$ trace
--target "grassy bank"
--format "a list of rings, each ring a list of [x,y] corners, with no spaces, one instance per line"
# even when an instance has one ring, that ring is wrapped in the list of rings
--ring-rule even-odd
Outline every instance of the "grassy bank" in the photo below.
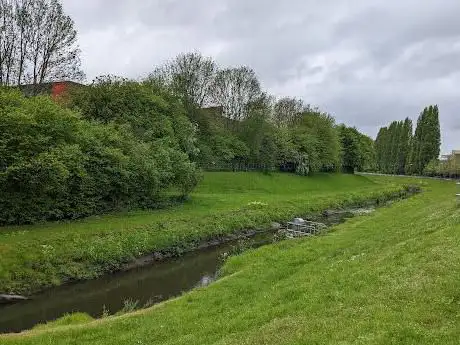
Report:
[[[366,199],[381,197],[399,189],[401,182],[390,183],[386,180],[378,182],[362,176],[332,175],[321,175],[306,178],[287,174],[264,175],[257,173],[206,173],[203,182],[187,203],[167,209],[147,212],[137,212],[90,218],[80,221],[64,223],[48,223],[40,225],[0,228],[0,293],[30,293],[48,286],[57,285],[69,280],[94,278],[104,273],[119,269],[122,264],[153,251],[167,249],[180,252],[197,242],[245,229],[268,225],[272,221],[283,220],[300,215],[346,204],[358,203]]]
[[[336,227],[332,233],[316,238],[287,241],[261,248],[230,259],[224,267],[224,277],[210,286],[193,291],[177,299],[128,315],[103,319],[83,325],[69,326],[0,338],[0,343],[7,345],[20,344],[111,344],[316,344],[457,344],[460,337],[460,238],[460,210],[455,204],[453,182],[427,181],[424,193],[378,210],[371,215],[354,218]],[[384,177],[373,177],[376,181],[392,180]]]

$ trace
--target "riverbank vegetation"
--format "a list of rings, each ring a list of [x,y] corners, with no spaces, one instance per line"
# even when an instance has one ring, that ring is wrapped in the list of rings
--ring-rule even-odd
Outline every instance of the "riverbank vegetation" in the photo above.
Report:
[[[54,79],[82,79],[76,29],[58,0],[6,1],[0,2],[1,38],[4,47],[0,66],[0,294],[28,294],[71,281],[94,278],[123,268],[126,264],[157,251],[176,256],[199,245],[250,229],[264,229],[272,223],[333,208],[391,199],[405,194],[404,179],[354,176],[356,170],[400,174],[459,175],[457,159],[445,164],[438,161],[440,143],[439,112],[437,106],[426,107],[420,116],[414,133],[409,118],[381,129],[375,142],[350,124],[337,124],[333,115],[294,97],[278,98],[267,93],[253,68],[246,66],[223,66],[197,52],[182,54],[154,68],[152,72],[137,81],[116,76],[99,76],[89,85],[64,82],[53,84]],[[40,326],[27,337],[0,337],[0,343],[49,344],[204,343],[294,343],[309,339],[311,343],[452,343],[460,337],[453,321],[458,319],[458,208],[454,208],[452,183],[429,181],[423,195],[337,227],[333,234],[313,239],[283,242],[230,259],[223,269],[223,278],[209,288],[200,289],[148,310],[92,323],[84,314],[68,315],[52,325]],[[90,326],[70,327],[72,323],[86,323]]]
[[[212,59],[203,57],[198,52],[180,55],[174,60],[157,69],[141,82],[113,76],[97,77],[90,86],[74,86],[58,97],[50,98],[46,96],[27,97],[9,88],[0,90],[0,115],[2,134],[0,138],[0,224],[27,224],[50,220],[77,219],[91,215],[117,211],[159,208],[188,195],[200,181],[201,170],[260,171],[283,171],[306,175],[321,172],[372,170],[374,156],[372,140],[355,129],[336,124],[333,116],[294,98],[275,99],[264,92],[255,72],[247,67],[219,67]]]
[[[200,181],[202,170],[261,171],[283,171],[306,175],[323,172],[381,171],[387,173],[402,173],[434,170],[432,159],[439,151],[439,134],[439,124],[437,107],[426,108],[413,135],[410,119],[381,130],[376,142],[353,127],[336,124],[333,116],[292,97],[278,99],[265,93],[255,72],[248,67],[221,67],[214,61],[197,53],[180,54],[140,81],[111,76],[97,77],[91,85],[75,87],[58,98],[26,97],[10,89],[0,89],[2,130],[0,141],[0,224],[27,224],[50,220],[76,219],[109,212],[160,208],[187,197]]]
[[[136,90],[122,99],[130,110],[121,109],[121,114],[113,110],[109,113],[119,121],[104,123],[86,120],[77,113],[62,107],[46,97],[26,98],[18,92],[7,90],[0,91],[0,113],[2,134],[0,140],[0,224],[12,224],[31,223],[44,220],[72,219],[112,211],[136,208],[156,208],[170,194],[187,195],[197,183],[200,174],[194,163],[189,160],[187,143],[193,136],[193,129],[185,114],[174,110],[176,105],[150,93],[144,92],[135,85],[126,85],[124,91]],[[99,108],[99,104],[92,102],[96,108],[109,114],[108,108]],[[142,105],[133,105],[134,99]]]
[[[423,180],[424,193],[377,210],[369,215],[354,218],[334,228],[333,232],[321,237],[287,241],[249,251],[228,261],[223,268],[222,277],[210,286],[187,293],[181,297],[138,312],[119,317],[110,317],[83,325],[62,327],[0,338],[5,345],[48,344],[124,344],[128,343],[149,344],[325,344],[340,343],[349,344],[363,342],[368,344],[457,344],[460,335],[458,325],[459,304],[460,242],[458,235],[460,228],[460,213],[454,198],[455,185],[451,182]],[[403,178],[371,177],[375,181],[386,184],[404,182]]]
[[[169,208],[151,211],[140,211],[93,217],[78,221],[49,223],[25,226],[4,227],[0,233],[0,291],[7,293],[28,293],[71,280],[93,278],[120,268],[126,263],[155,251],[166,250],[173,254],[182,252],[202,242],[247,229],[266,228],[273,221],[284,221],[296,216],[377,199],[384,200],[399,194],[403,188],[400,183],[379,183],[362,176],[333,174],[320,174],[309,178],[290,174],[274,173],[270,175],[261,173],[205,173],[203,181],[187,202]]]

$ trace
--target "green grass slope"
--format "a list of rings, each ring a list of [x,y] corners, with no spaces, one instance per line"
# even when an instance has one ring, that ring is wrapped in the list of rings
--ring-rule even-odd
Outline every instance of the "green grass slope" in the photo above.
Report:
[[[377,210],[374,214],[354,218],[334,228],[333,232],[321,237],[287,241],[250,251],[240,256],[231,258],[224,267],[222,278],[208,287],[195,290],[181,297],[139,312],[118,317],[111,317],[79,326],[69,326],[46,331],[32,331],[24,334],[0,337],[0,343],[5,345],[86,344],[96,345],[155,344],[220,344],[418,344],[458,344],[460,337],[460,210],[455,204],[455,185],[449,182],[427,181],[424,193]],[[388,182],[392,178],[374,177],[375,181]]]
[[[303,177],[287,174],[266,175],[258,173],[206,173],[203,182],[185,204],[161,210],[136,212],[88,218],[80,221],[61,223],[48,223],[40,225],[0,228],[0,293],[28,293],[73,279],[89,279],[117,269],[123,264],[152,251],[168,248],[179,251],[185,249],[193,243],[245,229],[266,225],[275,220],[286,220],[292,216],[339,206],[344,203],[353,203],[390,193],[400,188],[397,184],[375,182],[366,177],[339,175],[320,175],[313,177]]]

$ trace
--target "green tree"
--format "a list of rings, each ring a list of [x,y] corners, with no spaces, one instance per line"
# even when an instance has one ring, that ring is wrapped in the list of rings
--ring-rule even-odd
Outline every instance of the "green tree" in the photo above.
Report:
[[[420,172],[423,172],[423,169],[427,166],[430,161],[439,157],[441,140],[440,134],[439,111],[437,105],[433,106],[429,106],[426,111],[425,124],[425,129],[423,137],[420,143]]]
[[[362,171],[368,171],[368,172],[376,170],[376,154],[374,145],[374,141],[368,136],[361,133],[357,130],[357,134],[359,142],[360,162],[360,166],[357,168]]]
[[[50,81],[66,79],[80,80],[85,77],[80,67],[80,52],[77,41],[77,33],[72,18],[66,14],[60,1],[56,0],[1,0],[0,5],[0,46],[0,85],[8,86],[15,85],[32,84],[28,92],[34,94],[39,91],[37,85]]]
[[[211,88],[212,94],[212,103],[222,107],[223,115],[234,121],[241,121],[248,116],[251,104],[258,100],[262,95],[260,83],[254,70],[243,65],[242,67],[221,69],[217,73]]]
[[[149,84],[168,88],[183,101],[183,103],[190,114],[194,114],[194,109],[199,109],[209,104],[211,100],[211,89],[217,70],[217,66],[213,59],[209,57],[205,57],[198,52],[189,52],[180,54],[156,69],[150,74],[146,81]]]
[[[308,165],[308,169],[310,173],[321,171],[333,171],[338,168],[340,160],[340,149],[339,140],[335,126],[335,121],[333,117],[328,114],[315,109],[307,108],[304,111],[297,125],[289,129],[292,136],[292,142],[295,149],[297,160],[296,165],[301,161],[304,165]]]
[[[233,126],[233,129],[238,137],[245,143],[249,150],[248,162],[256,164],[266,170],[273,170],[276,162],[277,155],[274,134],[275,128],[270,120],[272,115],[273,103],[273,98],[263,93],[260,97],[249,105],[249,109],[248,116],[243,120],[238,123],[238,126]]]
[[[422,174],[429,162],[438,158],[440,151],[440,136],[439,111],[437,106],[429,106],[424,109],[418,118],[415,132],[412,136],[412,122],[408,117],[403,121],[395,121],[391,123],[389,127],[383,127],[380,129],[375,142],[377,164],[378,170],[385,173],[398,174]]]
[[[174,148],[180,149],[191,157],[197,154],[195,128],[186,116],[186,110],[178,98],[166,92],[159,92],[141,83],[116,76],[102,76],[95,79],[90,86],[74,89],[71,96],[70,107],[81,112],[85,118],[106,124],[111,123],[129,126],[135,135],[141,140],[153,143],[160,142]]]
[[[176,190],[182,195],[189,193],[199,179],[199,172],[189,160],[187,154],[179,149],[179,145],[167,137],[153,141],[138,136],[127,123],[87,121],[72,111],[64,108],[45,97],[26,98],[13,90],[0,90],[0,121],[1,125],[0,150],[1,163],[0,178],[0,223],[12,224],[81,217],[108,211],[133,208],[156,207],[169,192]]]
[[[378,171],[383,172],[384,172],[385,168],[385,158],[386,160],[385,153],[388,134],[388,128],[386,127],[381,127],[376,137],[375,144],[376,159],[377,167]]]
[[[425,167],[423,173],[424,175],[431,176],[437,176],[441,175],[442,171],[441,169],[442,169],[441,165],[438,159],[432,159]]]
[[[439,110],[437,105],[426,107],[420,115],[417,121],[417,125],[414,136],[411,142],[410,157],[410,173],[422,174],[429,162],[439,157],[441,140],[439,118]]]
[[[338,128],[341,147],[341,167],[343,172],[348,173],[354,173],[355,169],[359,168],[361,164],[361,159],[359,149],[359,140],[356,134],[356,130],[352,128],[347,127],[344,125],[340,125]]]
[[[388,137],[389,142],[387,143],[388,150],[385,154],[385,159],[386,173],[393,174],[396,172],[397,162],[397,158],[399,154],[399,143],[400,129],[401,127],[399,122],[393,121],[390,125],[388,129],[389,134]]]
[[[406,174],[406,167],[409,160],[410,150],[410,145],[412,138],[412,121],[407,117],[403,123],[402,128],[399,139],[398,160],[398,164],[396,174]]]
[[[377,163],[376,160],[376,153],[373,140],[368,136],[361,133],[354,127],[348,127],[342,124],[337,129],[339,133],[341,148],[341,170],[347,173],[352,173],[356,170],[363,171],[375,171]]]
[[[273,119],[276,126],[280,127],[293,126],[298,123],[302,116],[302,114],[306,108],[302,100],[288,97],[285,97],[278,100],[274,106],[274,114]]]

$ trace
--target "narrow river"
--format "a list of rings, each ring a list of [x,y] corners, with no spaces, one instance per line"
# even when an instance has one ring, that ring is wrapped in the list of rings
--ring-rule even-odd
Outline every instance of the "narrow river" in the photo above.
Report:
[[[101,317],[104,309],[113,314],[122,309],[125,300],[138,301],[138,306],[160,302],[179,295],[213,279],[222,263],[221,255],[229,251],[238,241],[234,241],[224,244],[188,253],[179,258],[168,259],[164,261],[122,272],[106,275],[98,279],[69,284],[54,288],[33,296],[28,300],[9,305],[0,306],[0,333],[17,332],[31,328],[35,325],[56,319],[67,313],[78,312],[85,312],[96,318]],[[251,238],[252,246],[256,247],[272,242],[273,232],[258,234]],[[331,225],[344,221],[351,214],[343,213],[319,218],[315,220]]]
[[[43,293],[35,295],[29,300],[0,307],[0,333],[16,332],[31,328],[37,324],[55,319],[67,313],[77,312],[85,312],[94,317],[101,317],[104,308],[112,314],[122,309],[124,300],[138,301],[138,306],[142,307],[147,303],[157,303],[179,295],[213,279],[222,263],[221,255],[231,249],[237,241],[188,253],[179,258],[168,259],[164,261],[126,271],[104,276],[98,279],[69,284],[47,290]],[[262,245],[271,239],[272,233],[257,234],[253,239],[256,247]]]

